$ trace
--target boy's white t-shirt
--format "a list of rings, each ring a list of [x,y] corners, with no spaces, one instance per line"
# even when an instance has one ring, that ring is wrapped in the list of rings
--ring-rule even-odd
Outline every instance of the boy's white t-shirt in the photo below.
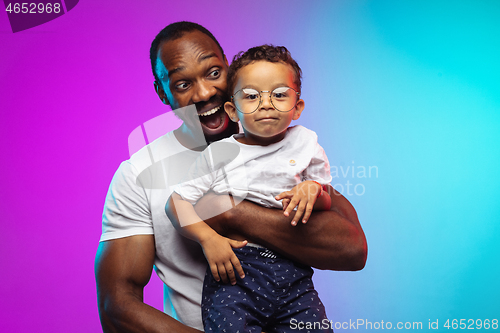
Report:
[[[266,207],[281,208],[282,204],[274,198],[279,193],[290,190],[298,184],[306,180],[312,180],[324,185],[329,184],[332,180],[328,159],[322,147],[318,144],[316,133],[300,125],[288,128],[285,136],[281,141],[267,146],[240,144],[236,139],[244,134],[238,134],[211,144],[197,159],[195,163],[188,172],[187,181],[177,185],[174,189],[183,199],[194,205],[209,189],[219,194],[232,194],[235,198],[236,203],[244,199],[249,200]]]

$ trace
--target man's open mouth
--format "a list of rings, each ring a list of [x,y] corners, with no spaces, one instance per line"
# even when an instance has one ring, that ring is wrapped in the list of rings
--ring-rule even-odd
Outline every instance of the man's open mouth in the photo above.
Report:
[[[198,114],[200,121],[202,124],[210,129],[216,129],[220,127],[223,123],[223,118],[225,114],[225,112],[222,108],[222,104],[220,105],[215,107],[205,112]]]

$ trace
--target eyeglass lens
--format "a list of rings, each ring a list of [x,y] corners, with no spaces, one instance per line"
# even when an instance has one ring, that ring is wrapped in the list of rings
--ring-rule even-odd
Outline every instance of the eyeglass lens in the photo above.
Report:
[[[270,96],[271,103],[275,109],[281,112],[287,112],[293,109],[297,102],[298,98],[298,94],[293,88],[287,87],[280,87],[275,89],[271,92],[267,91],[262,91],[260,92],[251,88],[244,88],[235,93],[233,97],[233,100],[238,111],[245,113],[253,113],[258,109],[262,102],[262,98],[264,98],[261,93],[268,93]]]

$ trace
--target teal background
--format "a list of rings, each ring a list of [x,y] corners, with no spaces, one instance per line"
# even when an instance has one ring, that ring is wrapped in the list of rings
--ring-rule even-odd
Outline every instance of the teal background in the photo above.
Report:
[[[191,20],[206,26],[219,40],[229,59],[240,51],[259,44],[272,43],[288,47],[304,72],[302,96],[307,106],[298,122],[316,131],[337,175],[332,182],[355,206],[368,241],[369,253],[365,269],[359,272],[316,271],[315,282],[331,320],[340,323],[361,320],[388,324],[421,322],[424,330],[429,330],[429,321],[438,321],[440,333],[455,330],[442,327],[447,319],[500,319],[500,289],[499,285],[500,159],[500,1],[284,1],[104,1],[85,0],[65,15],[40,26],[13,35],[6,14],[0,13],[0,150],[2,154],[0,203],[2,230],[0,237],[0,311],[5,332],[99,332],[93,264],[101,229],[102,208],[109,181],[121,161],[128,158],[128,137],[133,130],[145,122],[168,111],[155,94],[149,60],[149,46],[156,33],[166,25],[177,20]],[[155,275],[145,293],[147,302],[161,309],[161,285]],[[355,331],[374,331],[362,324]],[[352,327],[335,331],[354,331]]]

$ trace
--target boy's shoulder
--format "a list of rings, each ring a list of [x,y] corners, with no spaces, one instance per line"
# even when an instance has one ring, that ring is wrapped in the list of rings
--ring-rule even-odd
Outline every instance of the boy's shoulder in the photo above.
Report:
[[[296,125],[288,128],[287,136],[288,135],[295,137],[301,137],[310,138],[317,141],[317,135],[314,131],[307,128],[301,125]]]

